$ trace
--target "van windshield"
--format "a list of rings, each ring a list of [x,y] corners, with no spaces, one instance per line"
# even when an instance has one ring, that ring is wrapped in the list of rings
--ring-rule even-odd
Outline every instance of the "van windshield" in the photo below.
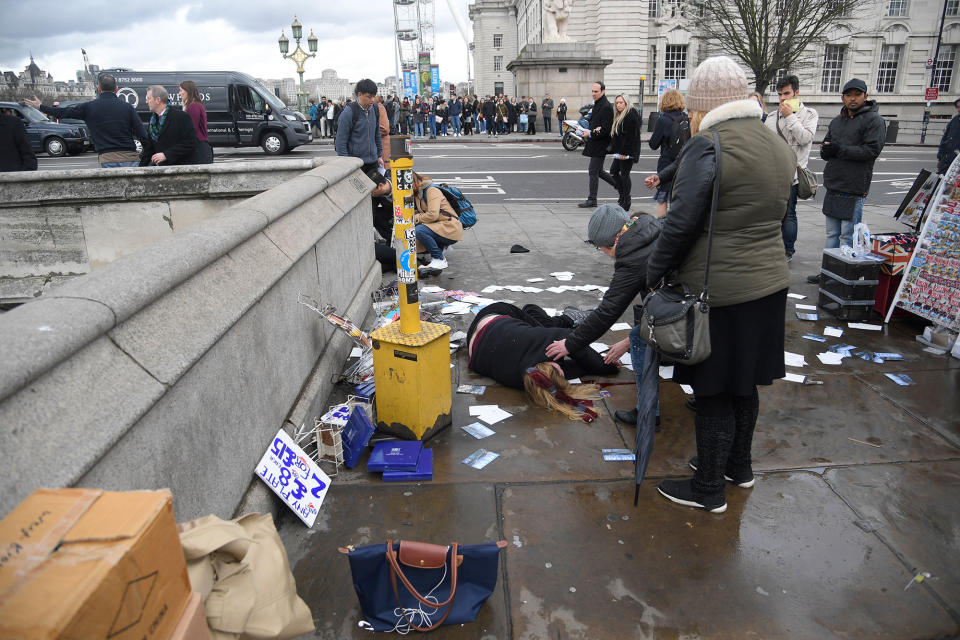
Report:
[[[276,111],[283,110],[287,108],[285,104],[270,91],[257,82],[255,85],[256,92],[260,94],[260,97],[270,105],[272,109]]]

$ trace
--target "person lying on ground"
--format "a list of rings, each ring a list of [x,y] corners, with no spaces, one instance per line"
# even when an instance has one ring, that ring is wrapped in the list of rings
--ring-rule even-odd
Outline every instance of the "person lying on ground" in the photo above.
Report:
[[[647,264],[663,222],[652,214],[642,213],[632,218],[617,204],[604,204],[595,210],[588,223],[588,241],[600,251],[614,260],[614,273],[609,286],[598,308],[589,314],[566,338],[557,340],[547,347],[546,354],[552,359],[559,359],[573,352],[581,351],[608,331],[633,302],[639,303],[641,295],[654,284],[647,281]],[[629,348],[639,391],[646,344],[640,337],[638,327],[634,327],[629,337],[612,345],[603,360],[609,364],[617,363]],[[632,411],[616,411],[616,418],[622,422],[636,425],[637,411],[635,406]]]
[[[596,396],[599,387],[584,385],[570,386],[566,381],[586,375],[615,375],[619,370],[616,365],[606,363],[589,345],[572,353],[558,362],[551,362],[545,352],[546,346],[555,340],[565,338],[573,329],[573,320],[567,316],[551,317],[540,307],[530,304],[521,309],[509,303],[497,302],[484,307],[468,329],[469,370],[492,378],[501,384],[517,389],[525,389],[533,402],[552,411],[561,413],[574,420],[592,421],[596,414],[584,401]]]

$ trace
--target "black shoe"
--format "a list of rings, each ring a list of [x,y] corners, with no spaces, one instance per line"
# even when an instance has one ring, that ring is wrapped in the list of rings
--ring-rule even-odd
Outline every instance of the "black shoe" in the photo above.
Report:
[[[638,417],[638,412],[636,408],[628,411],[616,410],[614,414],[615,419],[620,422],[632,426],[636,426]]]
[[[685,406],[692,411],[696,411],[696,401],[694,397],[693,397],[686,399]]]
[[[815,274],[817,275],[812,275],[807,277],[807,282],[811,284],[819,284],[820,282],[820,274]]]
[[[683,479],[681,480],[664,480],[658,486],[659,493],[672,502],[683,505],[706,510],[716,514],[726,512],[727,504],[723,496],[698,496],[693,492],[692,479]]]
[[[748,475],[746,474],[733,477],[725,473],[724,476],[725,480],[741,488],[752,488],[755,483],[755,477],[751,471]],[[696,471],[698,467],[698,458],[695,456],[689,459],[688,464],[692,470]]]
[[[595,208],[597,205],[597,201],[594,199],[588,199],[578,204],[578,208]]]
[[[588,316],[588,314],[581,310],[575,307],[567,307],[562,310],[562,315],[570,318],[573,323],[574,328],[579,326]]]

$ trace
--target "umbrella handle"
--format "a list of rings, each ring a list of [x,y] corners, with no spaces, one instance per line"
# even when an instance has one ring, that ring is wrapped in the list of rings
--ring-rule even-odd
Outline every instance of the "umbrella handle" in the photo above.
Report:
[[[638,504],[639,490],[639,485],[638,483],[635,487],[634,505],[636,508]]]

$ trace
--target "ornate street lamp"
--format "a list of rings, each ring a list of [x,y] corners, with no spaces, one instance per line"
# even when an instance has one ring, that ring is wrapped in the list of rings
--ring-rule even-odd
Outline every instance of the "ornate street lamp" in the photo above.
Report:
[[[280,51],[284,59],[291,59],[296,63],[299,76],[299,89],[297,97],[298,110],[304,114],[307,110],[307,93],[304,87],[304,64],[307,59],[317,56],[318,39],[313,33],[312,28],[308,40],[308,46],[310,53],[305,52],[300,45],[302,34],[302,26],[295,15],[291,28],[293,37],[296,43],[296,47],[293,53],[289,53],[289,41],[282,29],[281,36],[278,40]]]

